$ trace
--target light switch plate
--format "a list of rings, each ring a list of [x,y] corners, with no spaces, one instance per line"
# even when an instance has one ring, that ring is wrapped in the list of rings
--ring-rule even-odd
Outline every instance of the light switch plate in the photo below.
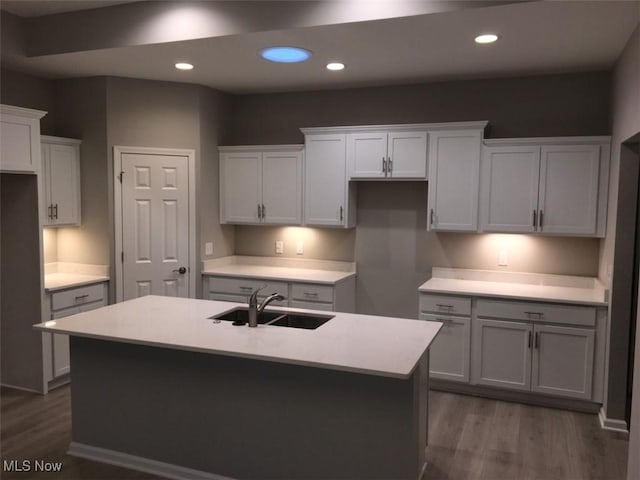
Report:
[[[298,240],[296,246],[296,254],[301,255],[305,254],[304,253],[304,243],[302,240]]]
[[[208,255],[212,255],[213,253],[213,243],[211,242],[206,242],[205,245],[205,254]]]
[[[508,251],[506,250],[500,250],[498,256],[498,265],[501,266],[508,266]]]
[[[284,245],[283,241],[279,240],[278,239],[275,243],[275,253],[278,254],[283,254],[284,249]]]

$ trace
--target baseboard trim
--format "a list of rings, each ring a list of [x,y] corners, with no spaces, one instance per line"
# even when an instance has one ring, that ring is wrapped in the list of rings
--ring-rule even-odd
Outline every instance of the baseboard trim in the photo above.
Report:
[[[4,387],[32,393],[41,394],[39,395],[44,395],[44,392],[34,389],[22,387],[10,384],[4,383],[0,383],[1,386]]]
[[[542,394],[506,390],[484,386],[453,382],[437,379],[431,379],[429,385],[432,390],[442,391],[494,399],[504,401],[514,402],[537,406],[562,409],[595,414],[599,411],[601,404],[585,400],[547,396]]]
[[[607,418],[604,408],[601,408],[598,414],[600,425],[602,429],[624,433],[629,434],[628,426],[626,421],[622,420],[612,419]]]
[[[133,455],[76,442],[71,442],[67,453],[73,456],[96,461],[112,465],[161,476],[167,478],[177,480],[233,480],[232,478],[224,476],[171,464]]]

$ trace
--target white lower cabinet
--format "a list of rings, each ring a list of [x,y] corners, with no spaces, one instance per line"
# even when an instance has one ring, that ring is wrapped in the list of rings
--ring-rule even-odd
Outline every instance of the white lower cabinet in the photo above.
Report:
[[[283,294],[284,300],[271,302],[270,306],[278,306],[316,310],[350,312],[355,311],[355,278],[351,277],[335,284],[319,284],[303,282],[294,282],[283,280],[264,280],[256,278],[224,277],[209,275],[205,275],[203,282],[203,294],[204,298],[211,300],[247,303],[249,297],[253,291],[266,285],[258,294],[259,301],[273,293]]]
[[[107,282],[97,284],[74,288],[67,289],[55,292],[49,294],[50,304],[51,320],[55,320],[61,318],[99,308],[107,305]],[[52,346],[52,376],[54,379],[70,372],[69,338],[67,335],[53,334],[51,336]]]
[[[596,377],[603,370],[595,364],[603,358],[603,339],[597,340],[604,332],[602,316],[597,314],[596,307],[567,304],[542,303],[491,298],[474,298],[459,296],[421,293],[419,319],[442,322],[443,326],[430,348],[430,377],[441,380],[522,392],[601,402],[601,382]]]
[[[593,394],[592,388],[594,369],[596,312],[594,307],[497,300],[481,300],[477,300],[477,316],[473,325],[472,382],[476,384],[590,400]]]

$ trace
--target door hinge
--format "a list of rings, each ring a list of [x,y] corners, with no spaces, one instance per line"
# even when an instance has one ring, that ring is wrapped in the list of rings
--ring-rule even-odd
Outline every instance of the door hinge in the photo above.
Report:
[[[123,171],[121,171],[118,176],[118,178],[120,182],[121,184],[123,180],[123,176],[125,172]]]

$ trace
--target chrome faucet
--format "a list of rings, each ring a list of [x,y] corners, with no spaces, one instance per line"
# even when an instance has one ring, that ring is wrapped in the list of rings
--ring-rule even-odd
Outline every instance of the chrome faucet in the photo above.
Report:
[[[273,301],[280,301],[284,300],[284,296],[278,293],[274,293],[268,296],[258,305],[257,299],[258,293],[262,290],[268,286],[266,284],[261,287],[253,291],[249,298],[249,309],[248,316],[249,314],[248,325],[250,327],[257,327],[258,323],[258,316],[264,309],[267,305]]]

